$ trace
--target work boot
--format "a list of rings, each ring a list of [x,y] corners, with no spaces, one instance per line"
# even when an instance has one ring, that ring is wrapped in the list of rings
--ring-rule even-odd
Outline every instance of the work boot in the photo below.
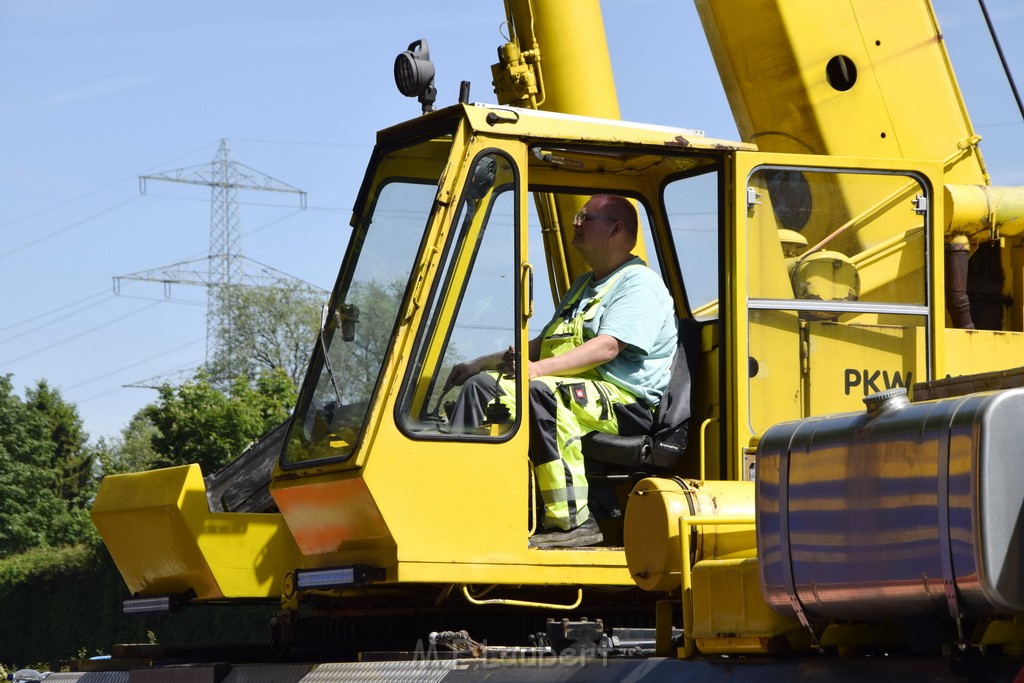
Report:
[[[580,525],[567,531],[558,530],[549,532],[535,533],[529,540],[529,547],[538,548],[581,547],[595,545],[603,541],[603,536],[595,519],[591,517]]]

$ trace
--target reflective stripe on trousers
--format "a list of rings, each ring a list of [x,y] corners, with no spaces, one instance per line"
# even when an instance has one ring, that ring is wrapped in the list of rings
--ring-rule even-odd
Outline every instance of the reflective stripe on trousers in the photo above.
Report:
[[[588,491],[581,439],[585,434],[595,431],[609,433],[640,434],[649,432],[653,421],[651,411],[628,392],[608,382],[597,379],[551,376],[542,376],[530,381],[530,456],[543,506],[544,528],[569,530],[589,519]],[[450,419],[453,431],[468,431],[484,422],[486,405],[496,398],[509,408],[513,420],[515,419],[514,382],[511,378],[498,378],[496,373],[480,373],[466,382]]]

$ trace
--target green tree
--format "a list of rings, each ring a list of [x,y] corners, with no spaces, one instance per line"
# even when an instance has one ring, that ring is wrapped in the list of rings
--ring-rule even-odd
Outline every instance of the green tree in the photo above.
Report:
[[[134,415],[118,437],[107,439],[101,438],[97,445],[100,469],[104,475],[118,474],[151,470],[161,466],[162,457],[153,444],[153,438],[159,435],[159,431],[148,416],[145,407]]]
[[[67,448],[78,442],[73,436],[76,424],[80,434],[81,423],[76,412],[40,383],[30,394],[42,400],[42,406],[23,402],[13,391],[10,375],[0,376],[0,521],[0,558],[33,548],[71,544],[93,534],[83,499],[90,487],[84,485],[77,489],[73,501],[62,499],[60,492],[67,489],[64,472],[56,467],[54,461]],[[69,425],[58,424],[60,414],[71,420]],[[70,452],[76,458],[80,455],[72,448]],[[54,433],[61,437],[55,442]]]
[[[222,389],[227,387],[238,374],[254,380],[262,370],[283,370],[296,386],[301,382],[319,328],[321,307],[326,300],[326,293],[307,285],[281,281],[276,286],[268,287],[237,285],[219,289],[213,301],[226,324],[214,330],[214,348],[206,367],[210,376]]]
[[[286,419],[295,402],[296,392],[294,383],[281,369],[262,371],[253,382],[241,376],[233,382],[228,393],[219,390],[206,372],[201,372],[192,380],[178,387],[167,385],[159,389],[159,400],[143,409],[143,415],[158,430],[150,439],[158,455],[157,466],[169,466],[199,462],[205,473],[211,473],[221,468],[239,454],[249,443]]]
[[[87,446],[88,436],[83,429],[83,422],[75,406],[65,401],[57,390],[51,388],[45,380],[40,380],[35,387],[26,391],[25,404],[42,415],[46,423],[51,444],[49,464],[56,474],[56,494],[73,509],[85,509],[95,492],[96,482],[94,468],[96,457],[95,451]]]

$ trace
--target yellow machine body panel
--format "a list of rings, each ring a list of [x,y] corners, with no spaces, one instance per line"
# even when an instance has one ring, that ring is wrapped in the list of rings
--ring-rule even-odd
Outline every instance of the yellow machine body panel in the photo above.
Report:
[[[1024,363],[1024,355],[1021,350],[1024,343],[1024,335],[1020,332],[945,329],[946,361],[945,376],[959,376],[1003,370],[1018,365],[1014,359]]]
[[[293,538],[280,514],[211,513],[206,498],[206,490],[198,464],[148,472],[109,476],[104,479],[90,514],[131,593],[150,595],[194,591],[199,600],[279,597],[285,574],[296,566],[299,555]]]
[[[886,0],[845,0],[834,2],[811,0],[695,0],[742,139],[768,151],[945,161],[950,183],[984,184],[988,181],[975,136],[932,9],[927,2],[890,2]]]
[[[303,566],[308,568],[361,563],[388,568],[388,580],[396,583],[583,584],[631,585],[631,580],[622,567],[621,551],[592,549],[582,558],[578,552],[532,550],[525,544],[530,475],[525,446],[525,430],[510,440],[492,445],[414,442],[392,425],[382,425],[375,434],[372,453],[361,470],[277,480],[272,493],[304,555]]]
[[[796,620],[773,611],[761,595],[760,580],[757,557],[699,561],[692,567],[693,618],[692,636],[699,651],[706,654],[775,654],[808,647],[811,634]]]
[[[342,552],[361,561],[373,560],[381,562],[381,553],[394,557],[394,543],[380,510],[371,494],[364,478],[356,473],[345,472],[340,474],[304,479],[301,486],[278,486],[272,491],[278,508],[287,512],[288,527],[294,536],[299,549],[303,555],[326,555]]]
[[[697,542],[689,544],[694,561],[752,558],[755,548],[752,523],[717,527],[712,520],[720,518],[753,517],[754,489],[752,482],[692,481],[672,479],[648,478],[639,482],[630,493],[630,511],[625,530],[628,566],[634,579],[645,590],[670,591],[681,587],[683,558],[681,539],[684,533],[680,526],[680,519],[701,518],[709,520],[706,526],[698,527]]]

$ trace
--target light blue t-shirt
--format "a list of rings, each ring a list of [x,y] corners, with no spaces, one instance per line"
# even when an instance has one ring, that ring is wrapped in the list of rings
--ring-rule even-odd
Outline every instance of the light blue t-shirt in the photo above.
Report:
[[[657,405],[667,385],[677,338],[677,324],[672,297],[659,276],[638,257],[634,257],[608,276],[598,281],[591,281],[592,273],[585,274],[574,282],[556,310],[561,311],[579,288],[584,287],[576,306],[585,306],[613,278],[617,278],[601,301],[593,318],[584,325],[585,340],[604,333],[627,345],[617,357],[597,368],[602,378],[632,393],[653,407]]]

